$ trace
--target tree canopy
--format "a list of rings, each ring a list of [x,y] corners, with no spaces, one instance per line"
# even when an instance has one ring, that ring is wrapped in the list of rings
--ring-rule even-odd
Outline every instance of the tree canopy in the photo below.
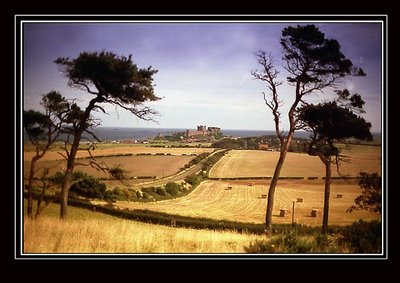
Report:
[[[73,88],[82,90],[94,96],[89,102],[85,109],[81,109],[75,102],[71,103],[69,114],[67,118],[69,127],[65,127],[64,131],[67,135],[67,140],[65,143],[64,148],[66,155],[67,165],[60,196],[60,219],[66,219],[67,215],[67,203],[68,195],[72,180],[72,175],[75,165],[84,165],[75,162],[76,155],[84,132],[90,134],[92,138],[99,140],[96,136],[90,129],[95,126],[99,125],[100,121],[92,117],[92,111],[99,111],[106,112],[102,105],[103,103],[118,106],[129,111],[140,119],[149,121],[157,112],[147,106],[143,106],[143,102],[154,101],[161,99],[154,94],[153,75],[158,71],[151,67],[140,69],[132,61],[132,56],[118,56],[111,52],[81,52],[78,57],[71,59],[67,57],[60,57],[54,61],[58,66],[60,70],[68,79],[68,85]],[[89,164],[99,170],[104,171],[108,169],[94,160],[92,155]],[[91,144],[87,149],[89,154],[94,145]],[[72,137],[72,141],[70,144],[70,137]]]
[[[352,137],[359,139],[372,139],[372,136],[370,132],[371,124],[361,117],[357,115],[348,108],[344,108],[339,106],[336,101],[331,102],[327,102],[314,105],[310,104],[301,108],[299,115],[299,119],[309,128],[316,134],[315,141],[322,141],[327,140],[331,141],[336,140],[341,140]]]
[[[283,29],[280,43],[283,49],[283,58],[285,62],[285,68],[290,74],[288,81],[292,83],[299,81],[305,84],[312,85],[311,89],[323,87],[332,83],[339,77],[343,77],[349,75],[365,76],[364,71],[360,68],[353,66],[352,62],[341,52],[341,47],[338,41],[334,39],[329,39],[325,38],[325,34],[318,29],[315,25],[308,25],[302,26],[298,25],[297,27],[290,26]]]
[[[147,101],[155,101],[161,99],[154,94],[153,75],[158,72],[151,67],[145,68],[139,68],[132,61],[132,56],[118,56],[111,52],[82,52],[77,58],[73,59],[61,57],[54,61],[68,79],[68,85],[74,88],[83,90],[89,93],[98,96],[96,102],[100,103],[104,102],[119,106],[131,112],[135,115],[142,119],[148,119],[147,114],[156,114],[156,112],[146,107],[138,109],[138,106]],[[100,106],[94,108],[103,110]]]
[[[377,213],[381,215],[382,211],[382,178],[376,173],[371,173],[361,172],[360,174],[361,178],[359,182],[359,185],[363,192],[354,200],[355,204],[350,207],[347,211],[350,212],[361,209]]]
[[[34,110],[27,110],[29,111],[24,111],[23,116],[23,123],[25,132],[32,143],[35,144],[41,139],[44,137],[43,135],[45,131],[45,128],[48,124],[48,120],[46,116],[44,114]]]

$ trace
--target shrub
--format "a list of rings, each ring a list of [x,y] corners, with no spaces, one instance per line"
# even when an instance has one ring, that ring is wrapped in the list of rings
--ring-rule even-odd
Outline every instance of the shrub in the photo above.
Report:
[[[335,251],[336,246],[329,247],[330,243],[327,236],[319,234],[315,238],[310,236],[305,237],[303,236],[301,237],[297,232],[291,231],[287,233],[275,236],[268,241],[255,241],[254,243],[250,243],[249,247],[244,247],[245,251],[251,253],[305,253],[322,252],[326,252]]]
[[[272,253],[276,252],[275,245],[270,243],[269,241],[261,240],[257,240],[253,243],[249,243],[251,244],[247,247],[244,247],[244,250],[248,253]]]
[[[318,247],[323,248],[329,247],[330,243],[328,236],[325,234],[318,234],[315,238],[316,243]]]
[[[70,193],[72,193],[73,197],[80,196],[103,199],[105,195],[106,191],[106,185],[98,180],[100,179],[88,175],[80,171],[75,171],[72,176],[73,183],[70,189]],[[61,186],[64,180],[65,172],[55,172],[57,173],[53,176],[48,179],[55,185]]]
[[[117,196],[112,193],[114,192],[110,191],[105,191],[103,195],[103,199],[109,202],[116,202],[117,200]]]
[[[75,183],[71,186],[70,191],[75,193],[81,196],[92,198],[97,198],[102,199],[105,197],[106,189],[106,184],[102,183],[96,178],[95,177],[84,174],[84,175],[81,180]]]
[[[129,172],[125,170],[120,166],[122,165],[118,165],[109,169],[109,173],[111,176],[113,178],[117,180],[124,180],[128,179],[127,173]]]
[[[119,196],[125,196],[125,195],[124,191],[120,188],[119,187],[115,187],[112,192],[113,192],[114,195]]]
[[[112,191],[113,197],[114,199],[119,200],[125,200],[130,197],[130,194],[125,191],[122,189],[118,187],[115,187]]]
[[[167,191],[163,188],[161,187],[157,187],[156,189],[156,193],[162,196],[166,196],[167,195]]]
[[[341,243],[347,246],[352,249],[356,253],[381,253],[381,242],[382,238],[381,231],[381,222],[377,221],[367,222],[361,220],[347,227],[343,230],[342,235]]]
[[[185,181],[194,187],[198,186],[199,185],[201,181],[199,177],[197,175],[193,174],[188,176],[185,179]]]
[[[143,191],[141,192],[148,193],[156,193],[156,188],[154,187],[145,187],[141,189]]]
[[[168,191],[168,194],[173,195],[177,195],[181,190],[182,189],[181,185],[178,184],[173,182],[168,182],[165,187],[167,193]]]
[[[241,149],[243,146],[243,144],[241,140],[237,140],[229,138],[224,138],[212,144],[211,147],[217,148],[232,149]]]

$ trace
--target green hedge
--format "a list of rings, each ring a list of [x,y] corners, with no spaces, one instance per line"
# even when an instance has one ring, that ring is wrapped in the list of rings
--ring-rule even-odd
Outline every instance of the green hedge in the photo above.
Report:
[[[221,178],[211,177],[208,179],[215,180],[270,180],[273,178],[271,177],[263,177],[260,176],[256,177],[231,177]],[[280,180],[300,180],[306,178],[302,176],[294,176],[292,177],[279,177]]]

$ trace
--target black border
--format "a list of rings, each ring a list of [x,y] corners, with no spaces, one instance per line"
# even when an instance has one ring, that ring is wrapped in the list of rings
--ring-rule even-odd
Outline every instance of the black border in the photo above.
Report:
[[[101,14],[97,15],[73,14],[69,15],[29,14],[25,15],[21,13],[14,18],[15,37],[14,56],[15,63],[14,82],[15,97],[14,106],[14,117],[15,121],[14,132],[15,136],[14,148],[15,166],[14,171],[15,175],[14,214],[14,259],[93,259],[97,260],[110,259],[138,259],[142,260],[167,259],[182,260],[193,259],[217,259],[240,260],[246,259],[257,260],[271,260],[303,259],[307,260],[324,259],[349,260],[358,259],[362,260],[373,259],[386,259],[388,255],[388,215],[382,221],[384,231],[382,251],[384,255],[348,255],[344,254],[336,255],[332,254],[326,255],[304,255],[290,254],[286,255],[222,254],[125,254],[69,254],[42,255],[38,254],[22,254],[20,239],[22,232],[20,228],[21,217],[20,213],[22,203],[20,203],[21,173],[19,171],[22,161],[19,157],[23,149],[19,147],[21,141],[20,116],[21,109],[17,109],[21,102],[21,94],[20,82],[24,80],[20,76],[22,71],[20,67],[23,60],[20,56],[22,42],[20,33],[22,21],[39,21],[43,20],[50,21],[60,20],[65,21],[130,21],[140,20],[151,21],[169,21],[173,22],[190,21],[211,21],[215,22],[236,21],[244,22],[249,21],[276,21],[280,22],[293,21],[370,21],[383,21],[383,44],[382,48],[383,56],[382,68],[383,76],[382,118],[383,124],[382,131],[382,148],[383,152],[382,161],[383,182],[385,192],[383,202],[385,213],[389,214],[387,209],[388,205],[388,170],[387,166],[388,140],[387,118],[388,96],[388,79],[387,66],[388,62],[387,45],[388,19],[386,15],[312,15],[265,15],[255,14],[241,15],[237,14],[225,15],[208,14],[200,15],[189,14],[185,15],[174,14],[166,15],[149,14],[145,15],[109,15]]]

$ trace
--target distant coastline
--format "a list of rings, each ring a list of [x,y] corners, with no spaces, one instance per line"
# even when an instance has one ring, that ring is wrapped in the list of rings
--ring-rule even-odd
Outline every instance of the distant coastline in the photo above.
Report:
[[[150,128],[108,127],[98,127],[92,131],[103,141],[107,141],[138,140],[142,140],[156,137],[158,135],[164,135],[162,136],[172,135],[177,132],[180,132],[188,130],[185,128]],[[276,132],[272,130],[251,130],[229,129],[225,129],[221,128],[222,134],[226,136],[239,137],[256,137],[266,135],[276,135]],[[302,138],[308,138],[310,135],[310,133],[303,131],[296,131],[295,137]],[[380,139],[382,133],[373,133],[374,140]]]

